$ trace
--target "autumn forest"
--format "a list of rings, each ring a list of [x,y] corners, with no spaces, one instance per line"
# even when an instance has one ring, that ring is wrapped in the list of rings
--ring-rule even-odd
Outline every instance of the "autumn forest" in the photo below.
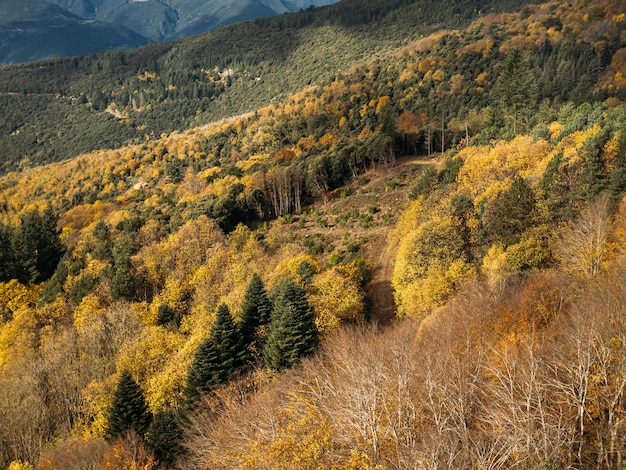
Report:
[[[0,68],[0,96],[3,155],[0,165],[0,466],[11,470],[104,469],[622,469],[626,466],[626,79],[626,3],[622,0],[552,0],[546,3],[402,0],[386,2],[345,0],[335,5],[231,26],[197,37],[131,51],[41,62]]]

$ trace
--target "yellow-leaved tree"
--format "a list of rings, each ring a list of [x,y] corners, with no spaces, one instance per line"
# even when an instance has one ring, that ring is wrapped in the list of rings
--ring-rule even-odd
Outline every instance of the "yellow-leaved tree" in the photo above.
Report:
[[[435,215],[402,238],[399,243],[392,279],[399,316],[423,316],[442,304],[457,287],[473,273],[473,267],[468,263],[466,242],[462,235],[462,224],[460,218],[448,215],[442,216]]]
[[[363,319],[363,296],[355,279],[346,272],[333,267],[315,276],[309,289],[310,294],[309,299],[315,311],[315,323],[321,336],[337,329],[342,321],[358,321]]]

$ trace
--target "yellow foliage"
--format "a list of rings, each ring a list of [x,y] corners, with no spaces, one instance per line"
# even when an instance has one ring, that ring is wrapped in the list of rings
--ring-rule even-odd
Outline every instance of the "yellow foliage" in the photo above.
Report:
[[[583,131],[577,131],[565,137],[559,142],[554,151],[555,152],[561,151],[563,154],[563,162],[574,163],[581,160],[580,148],[584,145],[586,141],[596,136],[600,130],[600,126],[597,124]]]
[[[476,82],[479,86],[483,87],[489,84],[489,72],[485,71],[486,72],[481,72],[475,79]]]
[[[16,280],[12,280],[5,283],[0,283],[0,311],[5,308],[12,312],[15,312],[23,307],[35,307],[41,294],[43,289],[43,285],[35,285],[28,287]]]
[[[209,192],[219,197],[227,194],[229,190],[234,184],[239,183],[239,179],[233,175],[227,175],[224,177],[216,180],[207,188]]]
[[[59,295],[53,302],[45,304],[37,309],[37,318],[43,323],[49,325],[55,325],[67,316],[70,311],[69,305],[63,297]]]
[[[88,294],[83,298],[81,302],[74,311],[74,325],[78,331],[89,327],[90,324],[105,311],[98,296],[94,294]]]
[[[215,167],[208,168],[197,174],[200,178],[205,179],[210,178],[217,174],[221,173],[221,167],[217,166],[213,166]]]
[[[459,190],[464,191],[475,198],[485,191],[492,183],[516,175],[524,177],[533,176],[540,177],[549,158],[550,144],[543,140],[536,140],[529,136],[519,136],[509,142],[499,142],[493,146],[475,147],[467,147],[458,154],[465,162],[458,175]]]
[[[316,407],[307,405],[305,409],[299,409],[303,406],[296,403],[281,408],[277,412],[277,431],[270,440],[260,439],[251,446],[250,450],[240,457],[241,468],[252,470],[260,468],[273,468],[285,470],[292,469],[314,469],[329,468],[324,456],[330,450],[333,443],[331,423],[319,413]]]
[[[15,357],[20,357],[25,351],[36,347],[38,323],[34,308],[23,307],[13,312],[13,319],[0,327],[0,368]]]
[[[445,73],[443,69],[437,69],[432,75],[432,79],[436,81],[441,81],[444,79],[445,75]]]
[[[380,97],[376,106],[376,114],[380,114],[385,107],[389,105],[390,101],[390,97],[385,95]]]
[[[339,326],[341,320],[348,320],[352,321],[361,320],[363,316],[363,298],[358,286],[354,279],[336,269],[330,269],[314,277],[310,289],[311,293],[309,298],[316,315],[315,322],[319,332],[323,335],[333,331]]]
[[[620,132],[614,134],[612,138],[606,143],[603,149],[601,154],[601,158],[608,173],[611,173],[617,169],[618,160],[618,151],[619,149],[618,144],[620,136]]]
[[[503,245],[499,243],[496,243],[491,246],[483,259],[481,270],[486,279],[488,284],[491,288],[495,288],[505,278],[507,273],[506,268],[506,254]]]
[[[156,372],[151,376],[148,379],[145,389],[146,400],[152,412],[156,412],[163,409],[180,406],[183,404],[184,396],[183,391],[188,369],[191,364],[194,352],[187,348],[177,354],[174,354],[170,357],[162,370]],[[185,351],[190,351],[186,354],[185,355]]]
[[[395,295],[398,308],[398,314],[402,317],[422,317],[428,315],[436,308],[442,306],[461,284],[474,274],[474,268],[463,260],[455,260],[447,267],[442,263],[434,263],[430,265],[425,276],[419,278],[396,290]]]
[[[117,364],[117,370],[128,369],[143,388],[147,388],[146,399],[152,409],[157,410],[164,405],[163,401],[164,397],[163,388],[167,390],[166,394],[172,391],[171,379],[178,379],[176,384],[179,388],[183,385],[180,381],[180,373],[176,376],[168,376],[173,373],[171,361],[185,342],[185,337],[181,334],[156,326],[145,328],[135,342],[125,345],[118,357]],[[174,365],[174,369],[178,368],[180,363],[176,361]],[[159,382],[166,381],[165,385]],[[162,373],[167,370],[167,374]]]
[[[371,461],[371,460],[366,452],[360,452],[355,449],[350,449],[350,458],[343,466],[343,470],[370,470],[377,469],[378,466],[373,467]]]
[[[338,141],[339,140],[338,136],[335,135],[330,133],[326,133],[319,139],[319,143],[322,145],[332,145]]]
[[[165,285],[161,292],[154,298],[150,306],[150,313],[148,318],[157,319],[158,309],[161,305],[166,305],[173,310],[177,312],[182,312],[186,310],[187,305],[186,301],[190,288],[188,284],[182,280],[170,277],[165,280]]]
[[[289,276],[298,282],[303,283],[303,280],[298,273],[298,269],[301,263],[305,262],[309,264],[314,274],[315,273],[319,273],[321,269],[317,261],[309,255],[304,253],[300,253],[283,259],[278,264],[272,273],[267,287],[271,288],[284,277]]]
[[[403,211],[399,217],[394,230],[391,235],[390,240],[390,245],[393,247],[397,246],[404,236],[415,230],[419,227],[420,219],[424,210],[424,197],[420,196],[417,200],[411,202],[409,206]]]
[[[81,424],[84,430],[84,437],[99,436],[104,436],[108,420],[108,412],[111,401],[117,382],[117,375],[112,375],[101,382],[95,380],[89,383],[82,391],[82,396],[84,401],[81,414],[84,420]]]
[[[464,242],[461,236],[461,223],[458,218],[450,216],[434,216],[400,239],[396,256],[392,280],[400,316],[423,316],[444,302],[460,283],[473,273],[473,269],[464,259]]]
[[[551,140],[554,140],[564,128],[563,124],[557,121],[553,121],[549,126],[550,136]]]
[[[8,470],[34,470],[34,468],[31,464],[27,462],[17,461],[12,461],[7,469]]]
[[[418,65],[418,69],[421,73],[422,72],[429,70],[435,67],[438,63],[438,59],[432,56],[429,56],[420,61]]]

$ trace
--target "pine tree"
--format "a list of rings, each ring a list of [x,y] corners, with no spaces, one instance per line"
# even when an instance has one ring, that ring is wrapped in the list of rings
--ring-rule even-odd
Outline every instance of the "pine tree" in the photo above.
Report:
[[[114,260],[114,274],[111,280],[110,289],[111,295],[115,300],[123,298],[132,299],[135,293],[135,280],[131,272],[130,257],[132,253],[132,246],[130,237],[126,235],[115,241],[112,252]]]
[[[244,362],[245,352],[239,337],[229,310],[225,304],[221,304],[218,308],[217,315],[209,336],[201,343],[196,352],[188,373],[185,388],[185,394],[188,406],[193,407],[201,397],[220,384],[226,383]]]
[[[19,281],[24,284],[29,284],[39,281],[40,275],[37,269],[37,250],[40,231],[37,212],[31,212],[22,217],[20,227],[16,230],[12,241],[13,243],[12,250],[15,257],[15,265],[16,269],[14,274]]]
[[[271,306],[263,282],[258,274],[254,273],[250,282],[244,298],[238,327],[243,347],[247,349],[249,358],[253,358],[257,357],[262,349],[266,336],[261,327],[269,323],[271,311]]]
[[[37,241],[37,269],[41,279],[46,280],[52,277],[64,252],[64,249],[59,237],[60,232],[57,228],[58,221],[58,217],[51,208],[47,208],[39,217],[39,237]]]
[[[184,392],[186,400],[187,407],[192,408],[197,404],[200,398],[220,383],[220,364],[217,349],[210,337],[202,342],[197,349],[187,375]]]
[[[179,421],[179,417],[174,411],[168,410],[156,413],[146,434],[146,442],[150,447],[161,464],[170,465],[175,461],[175,459],[183,453],[183,445],[182,447],[183,433]]]
[[[487,226],[488,231],[492,239],[500,242],[507,246],[518,243],[521,235],[531,224],[535,206],[535,199],[533,191],[524,178],[516,176],[513,180],[510,188],[499,196],[494,204],[494,208]]]
[[[93,233],[94,237],[97,241],[96,245],[92,253],[95,258],[102,260],[109,260],[112,256],[112,252],[111,243],[109,237],[109,228],[103,220],[99,220],[94,227]]]
[[[304,289],[291,278],[284,278],[275,289],[273,297],[274,306],[269,327],[267,343],[264,352],[265,365],[269,368],[277,371],[295,366],[302,357],[312,353],[317,345],[317,331],[314,321],[314,311],[307,301]]]
[[[243,364],[244,354],[244,349],[229,309],[226,304],[221,304],[218,308],[215,321],[212,326],[210,336],[216,347],[220,358],[222,372],[221,375],[223,378],[222,382],[226,382],[235,371],[238,368]]]
[[[15,261],[12,246],[12,233],[9,228],[0,223],[0,246],[3,249],[0,249],[0,282],[7,282],[14,278],[15,268]]]
[[[106,430],[106,434],[109,439],[114,439],[120,437],[124,437],[131,429],[141,435],[145,434],[151,422],[151,417],[141,389],[132,377],[128,370],[123,370],[120,375],[118,382],[109,411]]]

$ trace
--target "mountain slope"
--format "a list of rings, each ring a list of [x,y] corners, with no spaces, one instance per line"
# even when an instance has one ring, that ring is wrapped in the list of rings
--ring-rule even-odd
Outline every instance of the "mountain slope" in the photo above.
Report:
[[[523,0],[500,2],[489,0],[438,1],[432,0],[357,1],[348,0],[331,6],[229,26],[213,32],[170,43],[153,44],[131,52],[107,52],[80,59],[61,59],[41,64],[0,68],[0,108],[6,110],[0,118],[0,143],[5,151],[0,162],[0,173],[16,168],[19,162],[30,165],[65,159],[96,148],[105,148],[208,122],[228,116],[249,112],[271,102],[278,103],[308,84],[322,83],[353,66],[395,50],[442,27],[460,28],[487,12],[519,8]]]
[[[189,0],[145,0],[128,2],[117,0],[49,0],[49,1],[79,16],[117,25],[121,25],[157,42],[202,33],[227,24],[299,10],[311,6],[321,6],[334,3],[338,0],[219,0],[215,1]]]
[[[147,43],[147,39],[132,31],[121,26],[109,25],[91,20],[86,20],[46,2],[37,0],[24,0],[17,3],[11,0],[0,0],[0,65],[40,60],[51,57],[87,55],[103,49],[134,48]]]
[[[2,95],[5,126],[20,113],[2,145],[16,139],[39,152],[84,144],[93,135],[119,140],[96,141],[103,149],[61,162],[32,167],[0,177],[0,417],[0,467],[52,469],[156,467],[173,463],[175,468],[414,468],[442,461],[452,468],[593,468],[616,468],[625,453],[626,391],[626,105],[626,16],[614,0],[553,1],[506,13],[482,15],[463,27],[455,12],[447,23],[435,5],[454,13],[460,2],[389,3],[361,0],[332,18],[311,14],[266,19],[173,45],[153,45],[139,51],[10,67],[2,78],[21,93]],[[287,305],[286,276],[301,285],[300,307],[313,306],[321,345],[319,353],[288,374],[269,372],[263,367],[263,342],[279,326],[291,339],[303,336],[287,324],[262,297],[283,310]],[[215,316],[227,307],[235,322],[251,317],[256,303],[256,318],[240,329],[256,362],[222,387],[209,382],[196,411],[189,410],[191,364],[205,362],[208,374],[241,362],[243,355],[223,346],[233,329]],[[108,439],[117,380],[124,369],[131,374],[155,419],[145,438],[133,432],[121,440]],[[213,106],[257,92],[242,107],[265,101],[251,112],[207,124]],[[146,132],[156,109],[172,122],[196,113],[197,127],[160,135]],[[384,324],[396,303],[398,316],[388,326],[364,333],[367,316]],[[123,130],[145,132],[131,145],[120,146]],[[253,272],[269,292],[248,296]],[[290,27],[296,21],[312,27],[299,36]],[[437,25],[434,31],[415,26],[417,18]],[[240,53],[231,63],[224,54],[228,47]],[[40,118],[57,114],[56,128]]]

